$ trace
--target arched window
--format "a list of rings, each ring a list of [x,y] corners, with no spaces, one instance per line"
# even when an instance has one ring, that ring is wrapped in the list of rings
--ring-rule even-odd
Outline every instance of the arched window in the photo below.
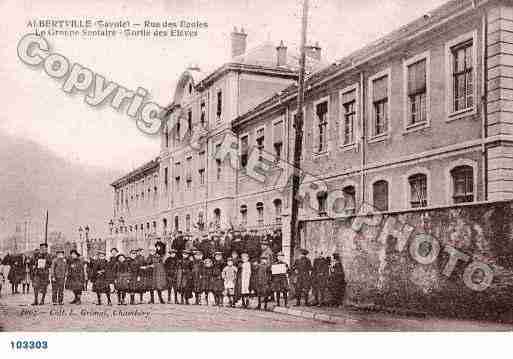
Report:
[[[162,223],[163,230],[163,234],[167,234],[167,227],[168,223],[166,218],[163,218]]]
[[[275,222],[278,224],[282,223],[281,222],[282,204],[282,200],[280,199],[275,199],[273,202],[275,210]]]
[[[421,173],[417,173],[408,177],[408,181],[410,188],[410,204],[411,208],[419,208],[428,206],[427,199],[427,178],[426,174]]]
[[[198,215],[198,228],[201,230],[205,229],[204,228],[204,217],[203,212],[199,212]]]
[[[154,221],[152,223],[152,233],[154,233],[155,235],[157,228],[157,223],[158,222]]]
[[[191,218],[190,214],[187,214],[186,217],[186,232],[190,232],[191,228]]]
[[[175,231],[179,231],[179,218],[180,217],[176,216],[174,218],[174,229]]]
[[[381,180],[374,182],[372,187],[373,193],[373,205],[376,211],[388,211],[389,206],[388,199],[388,182],[384,180]]]
[[[467,165],[463,165],[454,168],[451,170],[452,186],[452,195],[454,203],[459,203],[474,202],[474,172],[472,167]]]
[[[352,214],[355,212],[356,202],[356,191],[354,186],[350,185],[343,188],[344,198],[344,209],[348,212]]]
[[[241,205],[240,210],[241,220],[241,224],[244,226],[248,225],[247,224],[247,216],[248,214],[247,205]]]
[[[323,217],[327,216],[327,197],[328,195],[326,191],[321,191],[317,193],[318,209],[318,215]]]
[[[214,211],[214,223],[216,226],[216,227],[220,226],[221,220],[221,210],[218,208],[217,207]]]
[[[258,225],[263,225],[264,223],[264,205],[262,202],[258,202],[256,205],[257,215],[257,221]]]

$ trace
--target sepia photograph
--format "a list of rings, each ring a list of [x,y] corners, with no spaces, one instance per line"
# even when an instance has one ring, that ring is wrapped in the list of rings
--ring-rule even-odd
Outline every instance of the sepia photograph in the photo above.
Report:
[[[2,103],[0,117],[0,330],[8,341],[8,354],[47,349],[50,345],[43,333],[72,333],[79,346],[81,334],[116,332],[128,341],[130,333],[171,332],[315,333],[360,334],[484,332],[512,333],[513,327],[513,0],[114,0],[110,1],[2,0],[0,4],[0,76]],[[297,346],[309,337],[288,338]]]

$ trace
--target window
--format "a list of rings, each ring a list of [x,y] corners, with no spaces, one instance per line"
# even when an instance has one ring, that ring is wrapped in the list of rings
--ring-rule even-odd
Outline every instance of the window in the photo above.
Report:
[[[221,210],[218,208],[217,207],[214,211],[214,222],[216,227],[218,227],[220,226],[221,218]]]
[[[180,162],[176,162],[175,165],[175,191],[179,191],[180,189],[180,176],[181,170],[180,166],[181,166]]]
[[[379,136],[384,134],[387,132],[388,120],[388,75],[372,80],[372,109],[373,111],[372,136]]]
[[[410,186],[410,204],[411,208],[416,208],[427,207],[427,176],[424,174],[418,173],[420,174],[415,174],[408,177],[408,181]]]
[[[319,153],[323,152],[327,150],[327,134],[328,126],[327,128],[328,122],[328,101],[324,101],[315,105],[315,110],[317,121],[317,127],[318,125],[317,134],[318,139],[316,151]]]
[[[167,126],[167,123],[164,130],[165,142],[165,147],[168,148],[169,148],[169,130]]]
[[[342,141],[343,145],[349,145],[355,143],[355,138],[354,131],[356,116],[356,99],[357,93],[356,89],[355,89],[342,94],[341,100],[342,104],[343,121],[342,126]]]
[[[344,198],[345,203],[344,204],[344,209],[348,212],[352,214],[355,213],[356,203],[356,192],[355,187],[351,185],[352,186],[347,186],[343,188]]]
[[[283,142],[283,138],[284,130],[283,132],[284,121],[282,120],[277,122],[273,124],[273,145],[275,158],[275,162],[279,162],[281,160],[282,154]]]
[[[257,215],[257,221],[258,225],[263,225],[264,223],[264,206],[262,202],[258,202],[256,205]]]
[[[192,157],[190,156],[191,157],[187,157],[186,162],[187,173],[186,174],[186,188],[187,190],[191,190],[192,186]]]
[[[247,224],[248,212],[247,207],[246,205],[242,205],[240,208],[241,220],[241,224],[244,226],[248,225]]]
[[[164,185],[166,192],[168,189],[168,176],[169,174],[168,167],[165,167],[164,170]]]
[[[206,105],[205,101],[202,101],[200,105],[200,123],[202,127],[204,127],[206,123]]]
[[[180,143],[181,138],[181,134],[180,121],[181,120],[177,119],[175,127],[175,139],[176,143]]]
[[[152,233],[156,233],[157,226],[156,221],[153,221],[152,224]]]
[[[189,109],[187,113],[187,133],[190,135],[192,132],[192,109]]]
[[[240,153],[241,161],[241,168],[244,169],[246,168],[248,162],[249,152],[249,137],[250,136],[246,135],[242,137],[241,138],[241,155]]]
[[[427,122],[427,60],[425,58],[407,66],[407,92],[408,110],[407,114],[408,118],[408,125],[415,125]]]
[[[220,158],[216,158],[216,176],[217,180],[219,180],[221,179],[222,169],[222,161]],[[221,145],[222,144],[217,144],[216,147],[216,154],[218,154],[220,153]]]
[[[217,93],[216,114],[217,118],[219,120],[220,120],[222,115],[222,105],[223,107],[222,98],[222,92],[220,89]]]
[[[162,220],[163,234],[167,234],[167,224],[168,226],[167,219],[165,218]]]
[[[451,170],[452,183],[453,189],[453,200],[455,204],[459,203],[474,202],[474,172],[472,167],[467,165],[462,166],[458,166]]]
[[[256,134],[256,145],[259,152],[259,161],[262,161],[264,148],[265,144],[265,128],[258,128]]]
[[[282,204],[282,203],[281,199],[275,199],[273,202],[275,210],[275,222],[278,224],[282,223],[281,222]]]
[[[186,232],[190,232],[191,226],[191,217],[188,213],[186,216]]]
[[[199,230],[203,230],[204,228],[204,219],[203,212],[199,212],[198,215],[198,226]]]
[[[388,182],[384,180],[379,180],[374,183],[372,188],[373,192],[373,205],[376,211],[388,211],[389,204],[388,203]]]
[[[322,191],[317,193],[318,209],[318,215],[323,217],[326,216],[327,216],[327,193],[326,191]]]
[[[205,183],[205,170],[206,169],[202,168],[198,170],[199,175],[199,179],[200,185],[204,185]]]
[[[179,218],[180,217],[176,216],[174,218],[174,229],[175,231],[179,231]]]
[[[452,84],[453,92],[452,111],[456,112],[469,109],[474,106],[473,95],[473,60],[473,40],[469,40],[469,41],[462,43],[451,48],[452,64]]]

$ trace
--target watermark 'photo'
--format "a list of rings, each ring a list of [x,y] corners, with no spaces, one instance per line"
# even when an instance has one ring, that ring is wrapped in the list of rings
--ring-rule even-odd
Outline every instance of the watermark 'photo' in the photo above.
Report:
[[[4,86],[0,126],[0,326],[2,333],[56,332],[85,333],[102,331],[131,332],[390,332],[513,331],[513,70],[513,2],[506,0],[340,1],[336,0],[234,1],[121,0],[65,3],[54,0],[17,2],[8,0],[0,4],[3,15],[0,75]],[[8,352],[51,350],[53,343],[46,337],[19,335],[9,337]]]

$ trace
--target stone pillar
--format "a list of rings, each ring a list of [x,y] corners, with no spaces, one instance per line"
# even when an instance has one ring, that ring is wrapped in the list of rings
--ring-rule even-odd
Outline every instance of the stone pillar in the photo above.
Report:
[[[488,137],[499,136],[513,136],[513,7],[500,4],[489,10],[487,17],[488,26],[487,61],[487,81],[488,91],[487,114],[487,133]],[[513,199],[513,140],[502,138],[490,144],[487,152],[488,168],[487,172],[488,178],[488,200],[494,200]]]

